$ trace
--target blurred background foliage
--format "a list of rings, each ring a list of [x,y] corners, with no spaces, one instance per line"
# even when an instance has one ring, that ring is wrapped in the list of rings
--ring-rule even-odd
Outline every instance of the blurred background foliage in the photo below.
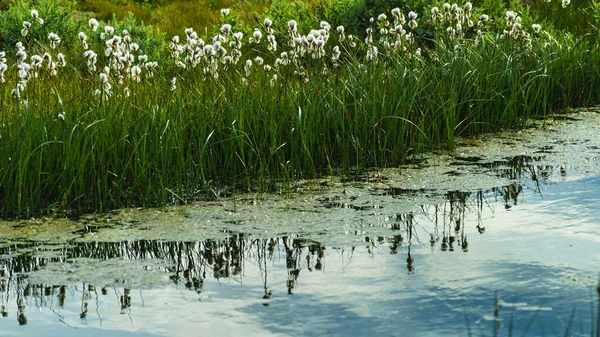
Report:
[[[68,42],[76,37],[75,31],[84,23],[78,20],[93,17],[119,28],[126,28],[142,36],[148,45],[157,44],[164,36],[183,35],[184,28],[192,27],[203,36],[212,36],[215,25],[223,20],[219,13],[221,8],[231,8],[231,15],[226,19],[236,30],[248,33],[255,27],[260,27],[264,18],[268,17],[275,21],[275,28],[284,29],[286,21],[296,19],[303,31],[317,27],[320,20],[327,20],[333,27],[344,25],[348,33],[361,36],[369,24],[369,19],[381,13],[389,13],[392,8],[399,7],[405,14],[412,10],[419,14],[421,28],[426,29],[432,5],[442,8],[444,1],[418,0],[249,0],[243,1],[223,0],[5,0],[0,2],[0,49],[11,49],[11,45],[19,40],[23,20],[32,21],[29,11],[33,6],[49,24],[33,34],[48,34],[44,30],[50,28]],[[519,12],[524,24],[539,23],[548,31],[559,30],[578,35],[594,34],[597,39],[600,22],[600,0],[573,0],[563,9],[562,0],[472,0],[476,17],[484,13],[495,20],[496,28],[504,28],[504,13],[508,10]]]

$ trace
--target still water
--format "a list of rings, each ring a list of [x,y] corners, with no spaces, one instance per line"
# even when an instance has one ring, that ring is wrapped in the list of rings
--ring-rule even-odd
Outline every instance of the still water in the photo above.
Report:
[[[0,336],[397,336],[486,336],[499,335],[554,336],[559,335],[590,336],[597,321],[598,295],[596,291],[600,261],[600,110],[561,115],[517,133],[505,133],[462,141],[456,151],[429,155],[401,168],[369,171],[358,177],[335,177],[283,187],[281,194],[245,196],[186,206],[147,210],[129,209],[72,219],[36,219],[0,223]]]

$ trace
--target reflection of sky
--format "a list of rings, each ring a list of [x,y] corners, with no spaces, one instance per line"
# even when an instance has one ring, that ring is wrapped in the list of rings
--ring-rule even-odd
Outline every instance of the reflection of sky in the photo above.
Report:
[[[325,249],[324,271],[309,271],[304,260],[293,295],[287,295],[286,282],[288,277],[283,246],[276,247],[275,260],[268,262],[268,288],[273,292],[271,300],[263,300],[263,277],[255,261],[246,261],[243,278],[222,279],[218,282],[211,278],[206,279],[201,295],[179,286],[131,292],[132,308],[121,315],[119,299],[124,289],[110,289],[107,295],[91,295],[86,322],[80,320],[82,283],[69,287],[64,308],[59,308],[55,296],[48,297],[42,306],[39,299],[28,297],[26,304],[27,325],[21,328],[16,321],[16,301],[14,297],[9,302],[9,317],[0,319],[0,336],[195,336],[200,334],[219,336],[363,336],[367,335],[410,336],[466,335],[469,329],[476,335],[491,335],[493,323],[490,319],[496,291],[505,304],[500,310],[505,335],[512,319],[516,335],[521,335],[533,321],[527,335],[563,335],[574,309],[573,335],[589,335],[591,320],[590,310],[596,295],[593,290],[600,264],[600,187],[600,176],[584,176],[579,179],[548,183],[542,186],[542,195],[535,193],[535,186],[529,182],[515,207],[505,211],[503,200],[489,200],[481,215],[486,232],[480,235],[475,228],[478,215],[472,209],[466,213],[465,231],[469,241],[468,253],[462,252],[458,244],[454,252],[429,247],[427,232],[432,225],[423,218],[419,220],[421,242],[413,242],[411,249],[415,270],[408,274],[406,241],[395,256],[386,243],[367,249],[367,243],[354,249],[347,247]]]

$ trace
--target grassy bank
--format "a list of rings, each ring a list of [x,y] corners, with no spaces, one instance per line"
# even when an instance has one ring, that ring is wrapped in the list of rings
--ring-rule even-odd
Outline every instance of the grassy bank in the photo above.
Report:
[[[335,172],[396,165],[414,153],[440,147],[453,147],[454,138],[521,124],[529,117],[543,116],[552,110],[598,103],[600,88],[598,29],[580,37],[524,23],[514,11],[488,20],[467,5],[414,15],[396,10],[374,18],[363,36],[353,36],[342,29],[323,22],[311,32],[299,29],[301,23],[263,21],[251,31],[240,32],[228,25],[231,14],[222,16],[216,29],[181,32],[181,37],[161,41],[130,21],[109,26],[104,23],[75,22],[69,36],[51,35],[56,18],[26,12],[29,26],[13,49],[7,52],[0,91],[0,214],[8,218],[60,212],[76,213],[139,205],[146,206],[185,202],[240,190],[269,191],[278,183]],[[502,22],[500,31],[490,22]]]

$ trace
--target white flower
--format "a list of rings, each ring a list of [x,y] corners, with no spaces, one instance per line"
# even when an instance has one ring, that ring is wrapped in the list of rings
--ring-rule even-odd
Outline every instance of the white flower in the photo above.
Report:
[[[339,58],[341,54],[339,46],[334,46],[332,53],[332,61],[335,63],[339,62]]]
[[[378,54],[378,50],[377,47],[373,46],[371,46],[367,51],[366,57],[367,61],[371,61],[377,59]]]
[[[414,28],[415,30],[418,26],[417,22],[413,19],[414,20],[410,20],[408,24],[410,28],[414,30]]]
[[[84,32],[80,32],[78,35],[79,39],[83,46],[83,48],[87,50],[88,49],[87,38],[86,34]]]
[[[104,29],[105,34],[108,35],[112,35],[114,32],[114,28],[111,26],[105,26]]]
[[[28,35],[30,26],[31,26],[31,23],[24,21],[23,24],[23,29],[21,30],[21,34],[24,38],[25,37]]]
[[[260,42],[262,38],[262,34],[260,30],[256,29],[253,33],[253,41],[256,43],[260,43]]]
[[[20,99],[21,88],[18,85],[16,88],[11,91],[11,95],[15,98]]]
[[[2,82],[4,82],[4,73],[8,68],[7,64],[3,63],[0,63],[0,77],[2,77]]]
[[[51,43],[51,47],[52,49],[56,49],[57,46],[61,41],[60,37],[57,34],[53,33],[49,33],[48,38],[49,39]]]
[[[138,66],[133,66],[130,70],[129,74],[132,80],[137,81],[135,82],[139,83],[141,82],[141,78],[140,76],[141,72],[141,68]]]
[[[20,62],[24,62],[27,58],[27,53],[23,50],[18,50],[16,54],[17,62],[22,63]]]
[[[271,29],[272,23],[273,23],[271,19],[267,18],[265,18],[264,23],[265,29],[265,33],[266,31],[267,35],[272,35],[274,33],[272,27]]]
[[[224,17],[229,15],[230,13],[230,9],[228,8],[223,8],[225,9],[221,9],[220,12],[223,17],[224,15]]]
[[[231,31],[232,26],[229,24],[224,24],[221,28],[220,30],[222,34],[228,35]]]
[[[377,20],[380,22],[383,22],[387,20],[387,16],[385,14],[381,14],[379,15]]]
[[[267,35],[268,47],[267,45],[268,50],[273,51],[277,51],[277,44],[276,39],[274,35]]]
[[[281,64],[282,64],[286,65],[289,64],[289,60],[288,53],[284,51],[280,54]]]
[[[539,33],[541,30],[541,25],[539,24],[532,24],[532,29],[533,29],[535,33]]]
[[[408,19],[411,20],[415,20],[417,17],[418,16],[417,13],[416,13],[412,11],[411,10],[408,14]]]
[[[45,21],[41,18],[39,17],[39,13],[36,9],[32,9],[31,11],[31,15],[34,19],[38,21],[39,24],[43,25]]]
[[[109,82],[109,76],[104,73],[100,73],[99,77],[101,85],[102,93],[104,94],[104,98],[108,98],[108,97],[112,96],[111,88],[112,88],[111,84]]]
[[[32,57],[31,55],[31,67],[33,68],[37,68],[41,67],[42,63],[43,63],[43,59],[41,56],[37,55],[33,55]]]
[[[46,51],[43,55],[43,60],[47,61],[49,64],[52,63],[52,55],[47,52]]]
[[[96,31],[98,29],[99,23],[95,18],[90,18],[88,22],[88,26],[94,31]]]
[[[149,62],[144,65],[147,71],[147,77],[153,77],[153,71],[158,65],[159,64],[155,61],[153,62]]]
[[[66,66],[66,62],[64,54],[60,53],[58,53],[57,58],[58,58],[59,64],[61,67],[65,67]]]
[[[294,20],[290,20],[288,23],[289,31],[293,33],[295,33],[297,30],[297,22]]]
[[[565,8],[570,4],[570,0],[562,0],[562,7]]]
[[[95,70],[95,65],[97,58],[97,54],[92,50],[86,50],[88,51],[84,52],[83,57],[87,59],[88,67],[91,70]]]
[[[25,63],[22,63],[17,65],[18,75],[23,82],[25,83],[30,79],[31,75],[29,72],[30,68],[31,68],[29,64]]]
[[[251,69],[253,64],[252,60],[248,59],[247,61],[246,59],[245,67],[244,67],[246,74],[246,76],[249,76],[250,72]]]
[[[350,47],[355,48],[357,45],[355,41],[354,42],[355,38],[354,35],[348,35],[348,37],[347,37]]]

